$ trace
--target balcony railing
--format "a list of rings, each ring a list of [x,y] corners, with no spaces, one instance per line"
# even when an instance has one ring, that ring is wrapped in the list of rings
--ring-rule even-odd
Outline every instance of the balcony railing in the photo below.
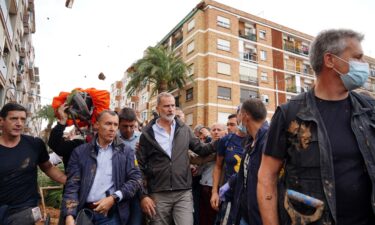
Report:
[[[240,59],[244,61],[256,63],[258,62],[256,53],[252,52],[240,52]]]
[[[286,87],[286,92],[296,93],[300,93],[307,92],[310,88],[298,86],[293,86],[295,85]]]
[[[3,58],[3,57],[0,56],[0,74],[3,78],[5,81],[7,76],[7,70],[8,72],[7,66]]]
[[[243,31],[239,31],[239,36],[246,39],[253,41],[257,42],[255,41],[257,41],[257,37],[256,34],[250,33],[245,34]]]
[[[297,48],[296,48],[293,46],[289,44],[284,44],[284,50],[294,53],[299,54],[301,54],[301,50]]]
[[[370,91],[371,92],[375,92],[375,84],[369,83],[365,83],[364,88],[366,90]]]
[[[241,75],[240,73],[240,82],[249,84],[258,85],[259,82],[258,77],[246,75]]]
[[[181,39],[176,40],[172,47],[174,49],[181,45],[183,41],[183,38],[179,38]]]

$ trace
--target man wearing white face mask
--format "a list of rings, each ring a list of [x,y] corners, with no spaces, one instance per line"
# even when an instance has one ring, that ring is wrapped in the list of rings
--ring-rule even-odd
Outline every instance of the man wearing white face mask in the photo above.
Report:
[[[316,83],[313,89],[294,98],[288,103],[278,107],[272,119],[261,165],[258,175],[258,201],[262,218],[264,224],[291,224],[291,220],[284,207],[284,198],[286,189],[290,189],[320,200],[324,203],[324,209],[322,215],[312,224],[361,224],[366,225],[375,224],[375,137],[374,100],[365,96],[352,91],[362,86],[366,82],[369,72],[369,66],[363,59],[363,53],[361,45],[364,36],[352,30],[341,29],[322,31],[313,42],[310,49],[310,62],[316,74]],[[291,206],[298,212],[305,215],[314,213],[314,209],[307,207],[304,203]],[[277,190],[277,182],[282,166],[285,172],[279,180],[279,187]]]

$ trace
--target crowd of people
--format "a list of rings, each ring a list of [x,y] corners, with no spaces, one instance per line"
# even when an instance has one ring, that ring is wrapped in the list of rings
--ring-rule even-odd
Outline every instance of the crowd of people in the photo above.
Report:
[[[68,117],[65,103],[56,110],[58,121],[50,133],[48,145],[64,162],[65,174],[50,163],[46,146],[41,139],[22,134],[26,119],[27,110],[17,103],[6,103],[0,112],[0,225],[31,225],[42,218],[38,206],[37,171],[38,167],[50,178],[64,185],[59,224],[132,225],[275,225],[279,224],[350,225],[374,225],[375,219],[375,100],[354,90],[363,86],[369,74],[369,65],[365,62],[361,44],[364,36],[352,30],[339,29],[322,31],[314,40],[310,49],[310,63],[316,75],[316,81],[312,89],[293,98],[289,102],[278,107],[269,124],[267,120],[267,108],[260,99],[248,98],[228,118],[226,124],[216,122],[208,126],[198,125],[193,129],[185,124],[183,110],[176,107],[174,95],[164,92],[157,96],[156,109],[157,115],[140,130],[136,112],[130,108],[124,108],[119,112],[104,110],[99,113],[93,126],[94,135],[88,139],[79,135],[72,138],[63,137]]]

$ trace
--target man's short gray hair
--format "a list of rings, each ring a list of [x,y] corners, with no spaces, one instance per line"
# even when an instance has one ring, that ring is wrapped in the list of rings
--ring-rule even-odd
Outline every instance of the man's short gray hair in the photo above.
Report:
[[[335,55],[340,55],[347,48],[347,44],[346,39],[351,38],[357,39],[360,43],[363,39],[364,35],[349,29],[332,29],[328,30],[325,30],[319,33],[318,35],[311,44],[309,53],[310,63],[317,76],[322,70],[324,61],[324,53],[331,53]]]
[[[104,111],[100,112],[96,118],[97,121],[100,121],[104,114],[108,114],[112,116],[118,116],[118,115],[115,111],[109,110],[102,110]]]
[[[161,92],[157,97],[157,105],[158,107],[161,101],[161,98],[166,97],[170,97],[174,98],[175,97],[171,94],[167,92]]]
[[[223,131],[227,130],[227,126],[226,125],[222,123],[216,122],[217,123],[213,123],[211,126],[211,131],[215,125],[216,126],[220,127]]]

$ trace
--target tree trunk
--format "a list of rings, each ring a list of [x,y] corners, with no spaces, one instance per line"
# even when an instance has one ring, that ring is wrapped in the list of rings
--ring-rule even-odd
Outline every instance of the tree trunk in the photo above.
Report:
[[[158,92],[159,94],[163,92],[167,92],[168,90],[168,86],[167,81],[162,81],[160,84],[159,88],[158,86]]]

